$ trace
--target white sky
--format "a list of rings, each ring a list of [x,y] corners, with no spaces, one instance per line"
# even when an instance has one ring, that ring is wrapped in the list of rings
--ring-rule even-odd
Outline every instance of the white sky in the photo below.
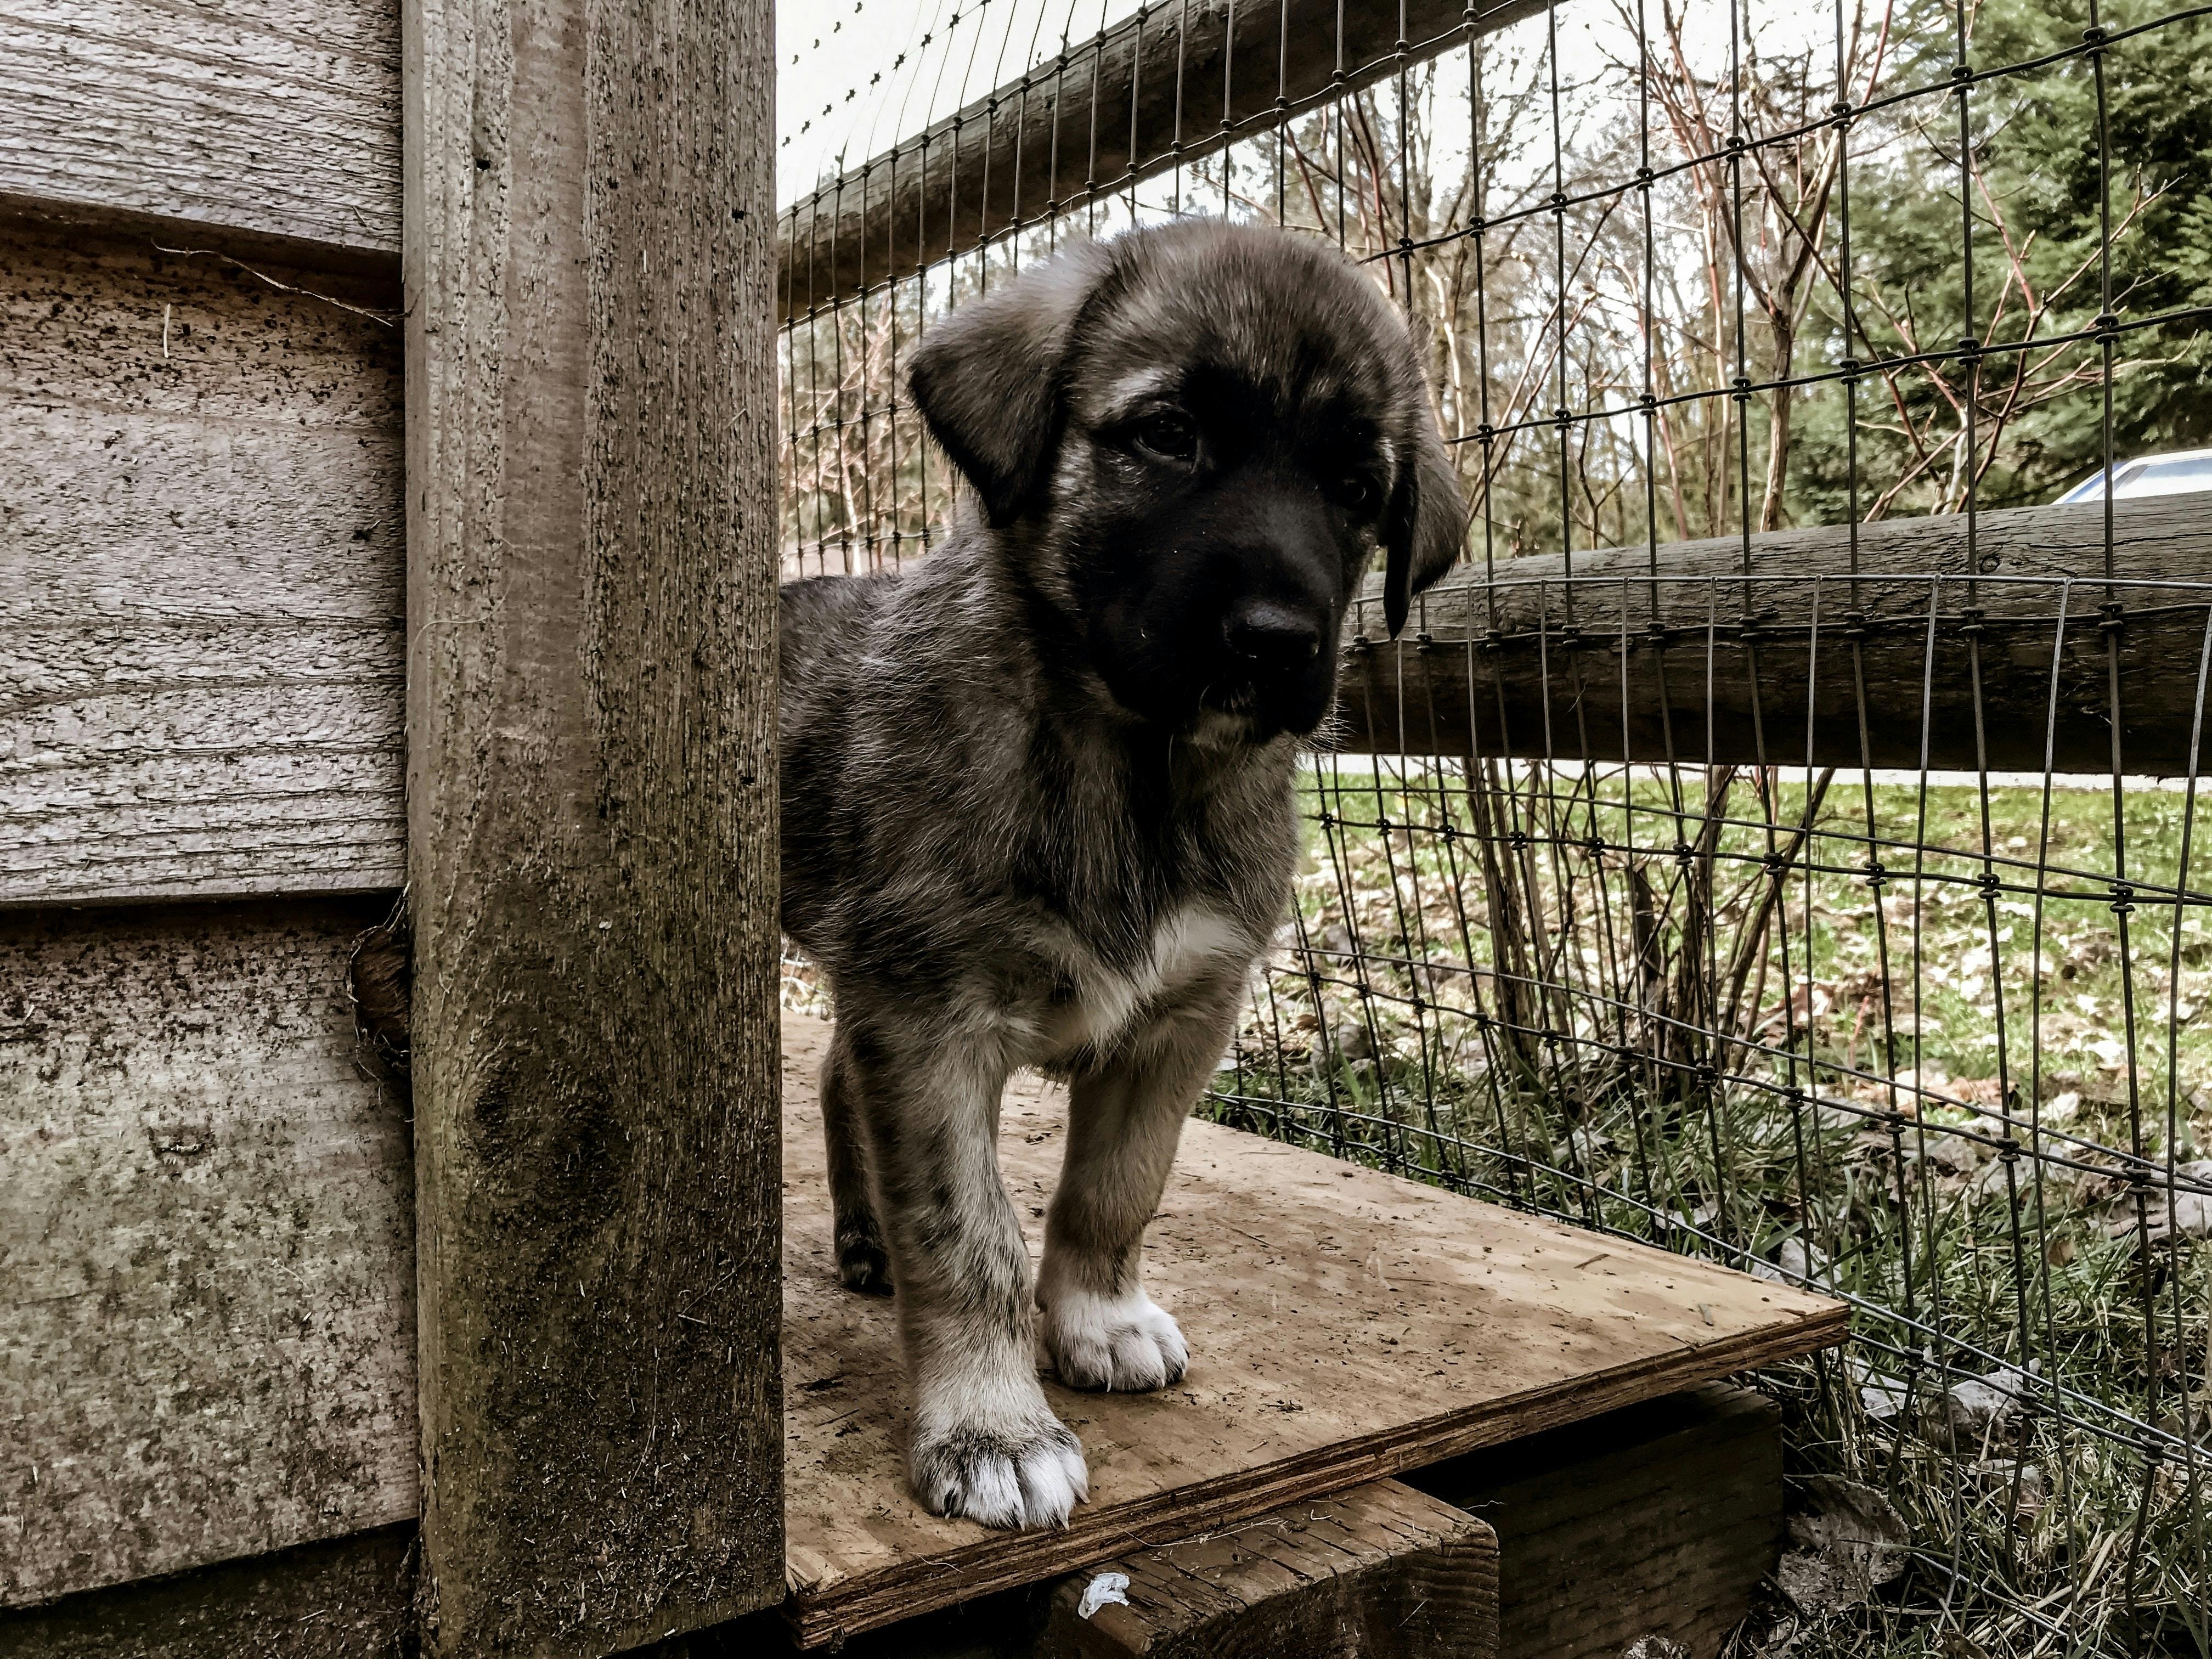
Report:
[[[781,0],[777,11],[779,100],[778,198],[787,204],[826,175],[860,162],[1059,52],[1062,33],[1077,41],[1135,11],[1139,0]]]
[[[1079,43],[1135,11],[1139,0],[782,0],[777,8],[778,202],[786,204],[847,166],[853,167],[1055,55],[1064,38]],[[1558,15],[1564,79],[1571,83],[1608,58],[1633,58],[1633,0],[1625,9],[1600,1],[1563,7]],[[1750,21],[1768,52],[1832,40],[1838,0],[1763,0]],[[1688,47],[1707,73],[1724,73],[1729,50],[1729,6],[1694,0],[1687,9]],[[1486,48],[1540,52],[1545,23],[1539,17],[1512,26]],[[1463,95],[1451,93],[1465,60],[1448,52],[1442,85],[1457,109],[1465,110]],[[1568,97],[1570,125],[1589,118],[1592,88]],[[1446,125],[1437,136],[1448,147],[1454,130]]]

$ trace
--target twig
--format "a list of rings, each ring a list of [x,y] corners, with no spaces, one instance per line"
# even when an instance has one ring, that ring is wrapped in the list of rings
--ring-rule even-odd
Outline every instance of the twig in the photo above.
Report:
[[[155,251],[183,258],[213,257],[240,270],[274,289],[312,298],[388,327],[396,327],[404,313],[361,307],[319,292],[280,281],[234,257],[216,250],[172,247],[155,243]],[[165,307],[165,356],[167,335],[167,310]]]

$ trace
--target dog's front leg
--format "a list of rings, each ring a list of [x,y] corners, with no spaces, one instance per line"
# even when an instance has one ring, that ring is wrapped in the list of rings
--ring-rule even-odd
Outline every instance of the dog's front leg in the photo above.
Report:
[[[1027,1249],[996,1159],[996,1127],[1007,1066],[977,1041],[944,1037],[949,1021],[905,1021],[896,1033],[841,1022],[839,1042],[867,1130],[878,1216],[888,1252],[915,1407],[909,1468],[917,1494],[932,1510],[1000,1527],[1058,1526],[1088,1491],[1081,1444],[1052,1413],[1037,1381]]]
[[[1170,1171],[1182,1123],[1230,1040],[1238,987],[1217,986],[1154,1021],[1102,1068],[1078,1078],[1072,1087],[1068,1140],[1060,1179],[1049,1212],[1037,1299],[1044,1315],[1044,1341],[1060,1379],[1073,1388],[1141,1392],[1179,1381],[1188,1362],[1187,1344],[1175,1320],[1147,1297],[1141,1280],[1141,1243]]]

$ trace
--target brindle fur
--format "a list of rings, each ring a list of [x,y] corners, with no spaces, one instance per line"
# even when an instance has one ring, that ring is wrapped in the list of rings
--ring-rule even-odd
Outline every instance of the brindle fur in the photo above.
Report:
[[[1083,1455],[1037,1385],[1028,1255],[994,1158],[1000,1095],[1016,1067],[1040,1066],[1071,1083],[1069,1138],[1034,1296],[1051,1365],[1073,1387],[1142,1390],[1178,1380],[1188,1361],[1182,1334],[1142,1289],[1139,1252],[1186,1115],[1229,1041],[1248,975],[1283,915],[1298,845],[1291,778],[1302,741],[1333,699],[1336,642],[1349,599],[1376,548],[1389,554],[1390,623],[1455,556],[1465,512],[1403,325],[1385,298],[1331,247],[1279,232],[1190,222],[1081,247],[933,325],[913,368],[917,404],[970,484],[936,550],[902,574],[799,581],[782,590],[783,925],[823,969],[837,1016],[823,1090],[841,1276],[856,1291],[894,1288],[915,1401],[910,1472],[931,1508],[1000,1526],[1059,1524],[1087,1490]],[[1178,398],[1185,383],[1225,386],[1200,452],[1178,471],[1115,425],[1148,374]],[[1262,586],[1317,629],[1314,665],[1266,669],[1225,648],[1220,608]],[[1374,491],[1312,477],[1347,453],[1336,433],[1367,434]]]

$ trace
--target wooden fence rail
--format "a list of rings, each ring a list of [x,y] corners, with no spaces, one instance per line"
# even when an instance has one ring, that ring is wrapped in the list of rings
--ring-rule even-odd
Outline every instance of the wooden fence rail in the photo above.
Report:
[[[2021,509],[1978,516],[1948,516],[1756,536],[1738,538],[1601,554],[1511,562],[1492,580],[1462,572],[1425,596],[1399,642],[1385,642],[1378,593],[1362,599],[1345,671],[1343,750],[1613,762],[1990,769],[2172,775],[2187,773],[2212,606],[2212,518],[2200,496],[2115,503],[2108,584],[2103,505]]]
[[[1358,88],[1545,9],[1547,0],[1401,0],[1396,4],[1340,4],[1340,0],[1191,1],[1149,6],[833,180],[786,211],[776,292],[787,322],[1014,228],[1206,155],[1288,113]]]

